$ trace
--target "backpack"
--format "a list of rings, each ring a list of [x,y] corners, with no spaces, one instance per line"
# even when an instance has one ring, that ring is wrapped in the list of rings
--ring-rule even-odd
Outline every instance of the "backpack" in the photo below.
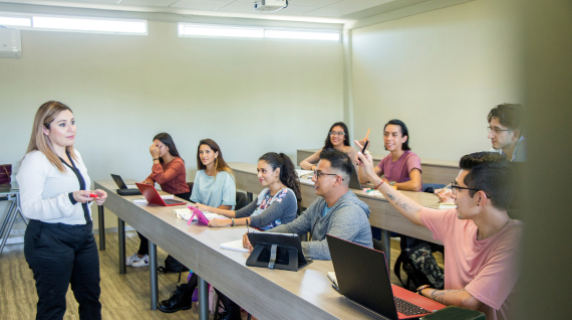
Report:
[[[179,273],[179,281],[180,283],[181,273],[184,272],[189,271],[189,268],[186,267],[177,260],[170,255],[169,254],[165,260],[165,267],[158,267],[158,271],[166,273]]]
[[[425,241],[402,236],[401,242],[402,250],[395,263],[394,268],[394,272],[404,288],[414,290],[421,285],[428,284],[433,288],[438,289],[443,289],[444,285],[444,276],[443,269],[439,267],[435,259],[432,254],[432,245]],[[401,270],[402,264],[404,270],[407,275],[407,280],[405,284],[401,277]]]

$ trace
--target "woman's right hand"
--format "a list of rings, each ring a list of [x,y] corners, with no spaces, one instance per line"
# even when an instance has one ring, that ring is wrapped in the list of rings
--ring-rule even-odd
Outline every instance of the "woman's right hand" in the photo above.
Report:
[[[91,201],[94,199],[89,195],[93,192],[84,190],[77,190],[79,191],[74,191],[72,195],[73,195],[74,200],[80,203],[86,203]]]
[[[142,181],[143,184],[154,185],[154,182],[150,180],[146,179],[147,180]]]
[[[243,235],[243,246],[244,248],[249,250],[249,252],[250,254],[253,250],[253,248],[250,242],[248,237],[248,233],[247,233]]]
[[[363,148],[363,144],[364,145],[366,141],[365,137],[364,139],[358,140],[355,141],[356,145],[359,143],[359,150],[360,152]],[[369,143],[368,146],[367,145],[366,150],[368,150],[370,145]]]
[[[358,151],[355,161],[358,165],[363,171],[367,177],[377,176],[374,169],[372,155],[368,153],[366,154],[362,154],[361,151]],[[356,140],[355,143],[359,148],[360,150],[364,147],[363,146],[360,142]]]
[[[434,191],[435,195],[439,198],[439,202],[442,203],[450,202],[454,202],[454,201],[451,189],[447,188],[442,188],[444,189],[438,189]]]

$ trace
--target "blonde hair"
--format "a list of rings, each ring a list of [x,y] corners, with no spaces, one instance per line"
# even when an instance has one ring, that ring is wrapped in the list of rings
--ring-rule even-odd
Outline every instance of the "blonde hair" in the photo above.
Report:
[[[48,137],[43,132],[43,128],[49,129],[51,124],[60,112],[68,110],[73,113],[73,111],[67,106],[60,102],[54,101],[48,101],[40,106],[35,116],[30,140],[26,154],[27,154],[33,151],[41,151],[53,165],[61,172],[65,172],[66,170],[58,155],[53,151],[51,143]],[[74,151],[73,146],[68,146],[66,149],[74,160],[77,160]]]

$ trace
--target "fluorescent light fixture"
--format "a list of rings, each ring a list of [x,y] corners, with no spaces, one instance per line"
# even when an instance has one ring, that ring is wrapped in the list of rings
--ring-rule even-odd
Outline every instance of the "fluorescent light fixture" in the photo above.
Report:
[[[315,40],[340,41],[340,32],[332,32],[308,31],[303,31],[281,30],[277,30],[269,29],[265,31],[265,37],[268,38],[294,39]]]
[[[201,36],[224,37],[232,37],[255,38],[264,38],[264,28],[248,27],[220,26],[209,25],[187,24],[179,23],[179,36]]]
[[[48,17],[40,16],[33,16],[33,27],[57,30],[80,31],[111,33],[137,34],[146,35],[147,33],[147,21],[139,20],[118,20],[102,19],[80,18]]]
[[[0,16],[0,25],[7,26],[17,26],[30,27],[31,25],[31,18],[14,17]]]

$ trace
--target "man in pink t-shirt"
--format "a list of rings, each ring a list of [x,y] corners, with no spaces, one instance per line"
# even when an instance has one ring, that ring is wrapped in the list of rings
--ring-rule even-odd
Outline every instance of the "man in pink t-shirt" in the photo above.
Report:
[[[446,305],[454,305],[484,312],[489,320],[513,319],[516,285],[519,273],[517,266],[523,228],[522,222],[510,218],[507,212],[513,193],[510,163],[499,153],[480,152],[464,156],[460,162],[461,171],[452,186],[453,197],[458,208],[445,211],[425,208],[389,186],[374,173],[371,156],[358,153],[359,164],[377,188],[396,209],[414,223],[425,226],[433,232],[434,239],[442,241],[445,248],[445,290],[437,290],[425,285],[418,288],[417,293]]]

